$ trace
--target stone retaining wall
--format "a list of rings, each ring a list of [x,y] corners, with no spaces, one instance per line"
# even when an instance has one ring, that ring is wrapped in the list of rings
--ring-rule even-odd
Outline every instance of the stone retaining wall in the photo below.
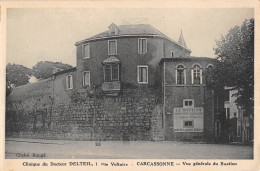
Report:
[[[133,87],[131,88],[124,88],[120,95],[116,97],[109,97],[102,94],[100,88],[97,88],[96,92],[96,96],[90,96],[88,91],[85,89],[74,91],[71,97],[71,101],[62,103],[60,101],[55,101],[55,98],[48,94],[44,96],[25,99],[18,101],[7,101],[6,110],[6,137],[34,138],[53,139],[89,140],[153,140],[157,141],[163,139],[162,122],[162,110],[160,89],[148,87]]]

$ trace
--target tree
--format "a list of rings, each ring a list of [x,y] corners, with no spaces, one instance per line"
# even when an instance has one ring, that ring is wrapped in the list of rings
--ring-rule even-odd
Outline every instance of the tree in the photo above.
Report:
[[[32,74],[32,73],[31,69],[26,67],[22,65],[12,64],[9,63],[6,67],[6,96],[8,96],[11,92],[13,88],[18,86],[27,84],[29,81],[30,77]]]
[[[38,79],[45,79],[49,77],[53,74],[53,67],[60,68],[60,69],[64,69],[64,70],[72,68],[72,66],[67,64],[64,64],[60,62],[40,61],[42,62],[38,62],[34,67],[33,65],[32,71],[34,76]]]
[[[31,69],[26,67],[22,65],[12,64],[9,63],[6,67],[6,81],[9,85],[13,87],[14,86],[18,86],[26,84],[29,82],[29,79],[32,74],[32,70]]]
[[[236,103],[244,109],[246,115],[253,114],[254,104],[254,20],[253,18],[249,20],[245,20],[241,26],[236,26],[230,29],[227,35],[221,37],[220,40],[216,40],[217,48],[214,49],[216,54],[219,61],[214,70],[213,79],[213,84],[215,84],[215,88],[218,86],[227,86],[232,88],[238,90]]]

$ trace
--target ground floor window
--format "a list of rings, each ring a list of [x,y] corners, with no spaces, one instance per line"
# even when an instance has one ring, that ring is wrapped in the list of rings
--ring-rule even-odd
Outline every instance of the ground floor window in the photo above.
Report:
[[[193,126],[193,121],[184,121],[184,126],[182,127],[187,128],[187,127],[192,128]]]
[[[73,89],[73,80],[72,75],[68,75],[66,78],[66,88],[69,89]]]
[[[138,83],[143,84],[149,83],[148,82],[148,66],[144,65],[142,66],[138,66],[137,69],[137,79]]]
[[[107,64],[105,65],[104,66],[104,78],[105,82],[118,81],[119,81],[119,64]]]
[[[90,72],[88,71],[84,71],[83,74],[83,86],[90,86]]]

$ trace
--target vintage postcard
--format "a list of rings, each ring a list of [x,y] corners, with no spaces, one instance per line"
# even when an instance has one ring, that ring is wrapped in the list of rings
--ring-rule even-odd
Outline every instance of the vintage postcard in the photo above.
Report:
[[[210,2],[197,0],[184,2],[178,1],[77,1],[41,1],[1,1],[1,8],[1,152],[0,170],[154,170],[231,170],[260,171],[259,153],[258,98],[258,75],[259,35],[259,1]]]

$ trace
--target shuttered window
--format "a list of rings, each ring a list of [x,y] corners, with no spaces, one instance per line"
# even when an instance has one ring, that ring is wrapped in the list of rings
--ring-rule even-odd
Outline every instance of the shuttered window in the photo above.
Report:
[[[138,71],[137,75],[138,74],[137,80],[139,81],[137,82],[142,84],[143,83],[148,83],[148,66],[138,66],[137,70],[138,69],[137,73]]]
[[[66,78],[66,88],[69,89],[73,89],[73,80],[72,75],[68,75]]]
[[[90,58],[90,44],[86,44],[84,45],[83,46],[83,57],[84,59],[89,58]]]
[[[143,38],[139,38],[138,41],[138,53],[141,54],[147,53],[147,39]]]
[[[117,53],[117,44],[116,40],[109,40],[108,43],[108,55],[116,55]]]
[[[88,71],[84,71],[83,74],[83,86],[90,86],[90,72]]]

